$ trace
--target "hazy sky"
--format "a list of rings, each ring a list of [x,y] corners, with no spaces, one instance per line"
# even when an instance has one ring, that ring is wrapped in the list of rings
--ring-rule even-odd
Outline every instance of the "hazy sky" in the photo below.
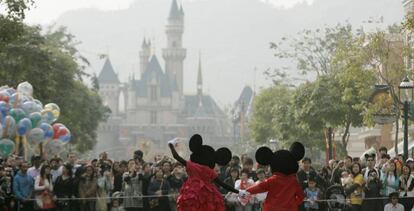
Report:
[[[62,14],[67,11],[76,9],[85,8],[98,8],[102,10],[113,10],[124,9],[128,7],[134,0],[36,0],[35,7],[28,12],[26,21],[30,23],[39,24],[48,24],[53,22]],[[305,2],[310,4],[314,0],[262,0],[262,1],[270,3],[277,7],[289,8],[299,3]],[[209,1],[207,0],[183,0],[183,5],[187,1]]]

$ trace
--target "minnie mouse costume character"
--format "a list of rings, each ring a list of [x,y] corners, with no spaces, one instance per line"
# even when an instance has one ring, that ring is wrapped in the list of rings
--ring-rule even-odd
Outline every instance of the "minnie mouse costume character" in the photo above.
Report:
[[[270,165],[272,172],[272,176],[264,181],[247,189],[247,193],[254,194],[268,192],[264,204],[263,211],[297,211],[299,206],[304,199],[304,193],[296,177],[296,172],[299,170],[298,161],[302,159],[305,152],[304,147],[300,142],[296,142],[291,145],[290,150],[280,150],[273,153],[268,147],[262,147],[257,150],[255,156],[258,163],[262,165]]]
[[[180,194],[177,199],[177,211],[225,211],[225,207],[223,197],[216,187],[212,182],[232,192],[237,193],[243,197],[247,192],[239,192],[232,187],[226,184],[219,179],[217,173],[213,170],[216,163],[220,165],[227,165],[231,159],[231,151],[226,148],[221,148],[216,151],[210,146],[202,144],[202,137],[196,133],[190,140],[189,147],[192,153],[190,157],[190,161],[185,160],[179,156],[174,147],[177,144],[178,140],[174,139],[168,142],[170,148],[173,156],[176,160],[185,166],[189,177],[180,190]]]

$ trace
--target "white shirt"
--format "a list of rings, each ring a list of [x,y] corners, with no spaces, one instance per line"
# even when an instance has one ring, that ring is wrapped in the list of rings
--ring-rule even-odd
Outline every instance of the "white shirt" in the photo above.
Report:
[[[40,165],[38,169],[35,168],[35,166],[30,167],[27,171],[27,174],[33,178],[34,179],[40,175],[40,171],[41,167]]]
[[[53,191],[53,185],[49,183],[49,180],[45,179],[44,178],[43,183],[41,186],[40,181],[41,180],[40,176],[37,176],[35,180],[34,190],[38,191],[42,191],[48,189],[49,191]]]
[[[62,175],[62,168],[58,168],[57,170],[51,169],[50,175],[51,173],[52,177],[52,181],[54,184],[57,178],[58,177]]]
[[[389,203],[385,205],[384,210],[385,211],[404,211],[404,206],[402,204],[398,203],[395,206],[391,203]]]

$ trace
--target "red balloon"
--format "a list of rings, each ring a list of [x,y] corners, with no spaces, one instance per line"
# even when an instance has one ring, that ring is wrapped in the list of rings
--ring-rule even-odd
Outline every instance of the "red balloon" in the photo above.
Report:
[[[6,95],[1,95],[0,93],[0,101],[4,101],[4,102],[8,103],[10,99],[10,97]]]

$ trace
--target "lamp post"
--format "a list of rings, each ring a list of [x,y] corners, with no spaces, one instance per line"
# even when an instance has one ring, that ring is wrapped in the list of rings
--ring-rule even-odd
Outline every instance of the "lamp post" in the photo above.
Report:
[[[412,101],[414,97],[414,91],[413,93],[414,87],[414,83],[407,78],[409,77],[405,77],[398,87],[399,89],[399,99],[402,104],[403,102],[403,116],[404,134],[403,151],[404,159],[405,161],[408,157],[408,115],[409,105]]]

